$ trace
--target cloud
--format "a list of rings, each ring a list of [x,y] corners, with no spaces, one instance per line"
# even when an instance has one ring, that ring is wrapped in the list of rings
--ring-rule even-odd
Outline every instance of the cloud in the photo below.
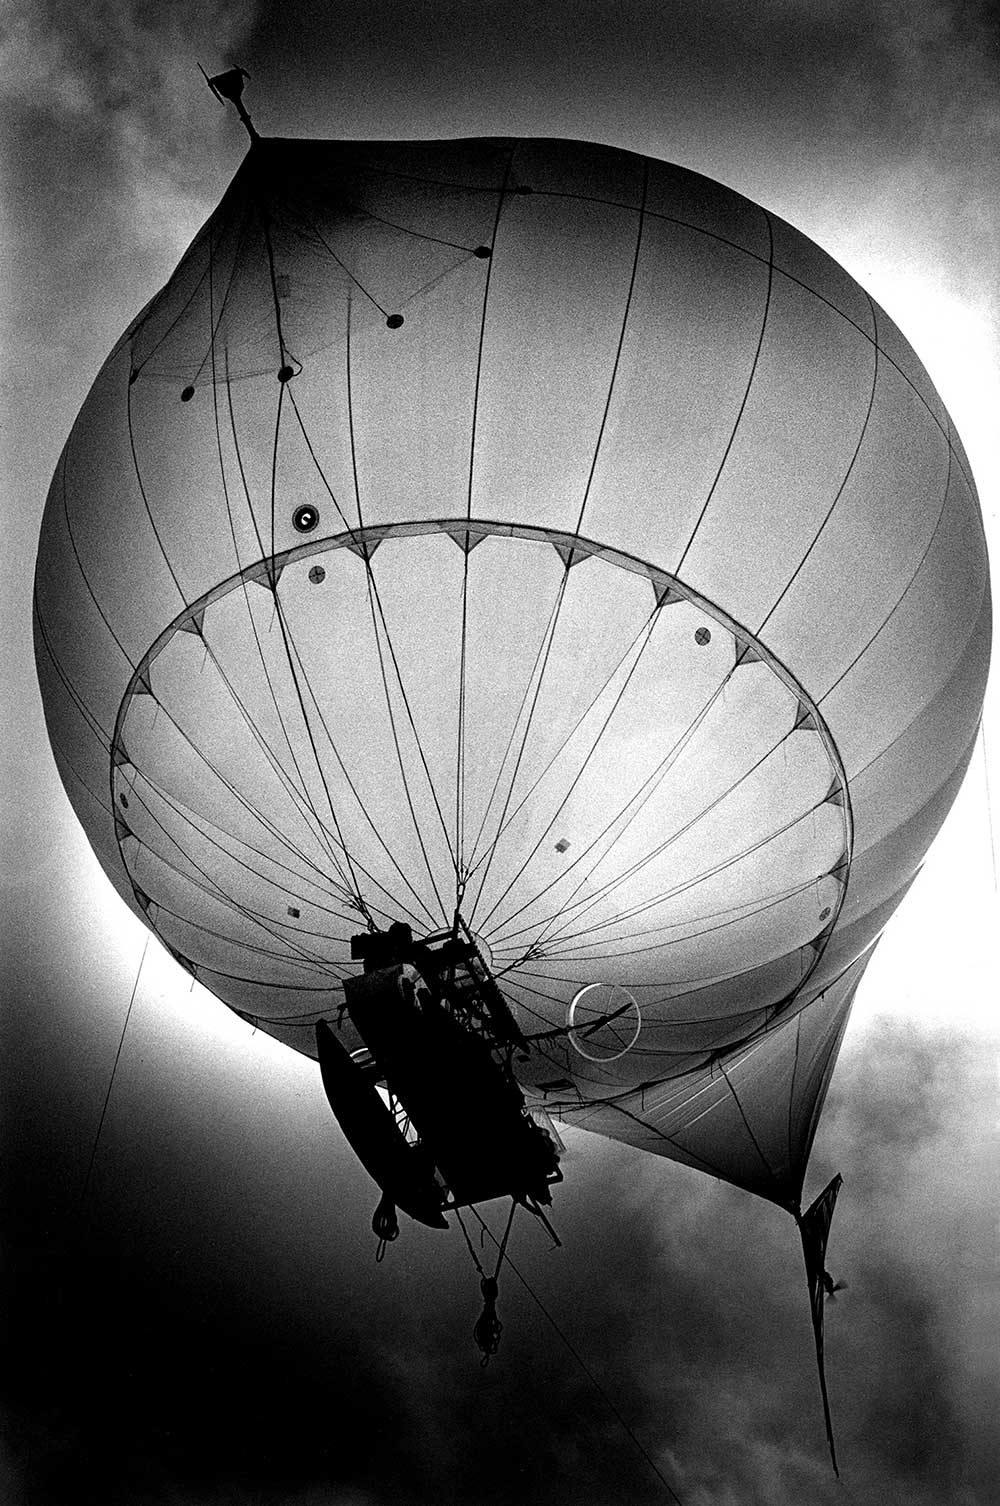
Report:
[[[5,130],[4,165],[9,273],[16,297],[7,309],[16,317],[10,339],[27,350],[54,345],[63,360],[88,346],[109,305],[114,320],[120,320],[114,290],[161,281],[218,196],[218,167],[211,162],[227,124],[196,69],[199,57],[212,69],[236,46],[253,19],[252,3],[182,4],[156,8],[112,0],[81,7],[55,0],[13,0],[0,54],[3,82],[0,89]]]

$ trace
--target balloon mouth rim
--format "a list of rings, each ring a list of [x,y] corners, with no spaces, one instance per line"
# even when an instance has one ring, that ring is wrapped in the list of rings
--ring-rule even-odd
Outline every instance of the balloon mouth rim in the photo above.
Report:
[[[335,535],[312,536],[285,550],[264,556],[221,581],[181,611],[155,639],[136,666],[119,704],[109,751],[112,804],[117,804],[116,775],[130,762],[122,733],[133,696],[151,693],[150,672],[157,657],[179,631],[204,637],[205,612],[217,601],[254,581],[277,596],[279,583],[286,568],[313,555],[345,550],[357,556],[370,572],[372,557],[384,540],[444,534],[467,555],[487,538],[516,539],[551,545],[567,570],[591,557],[648,579],[652,591],[651,615],[675,601],[685,601],[699,609],[731,635],[735,645],[734,669],[743,663],[763,662],[795,697],[797,709],[793,731],[802,727],[819,734],[834,774],[827,797],[843,808],[844,848],[838,867],[839,891],[833,913],[810,945],[813,955],[792,996],[801,994],[819,963],[845,902],[853,855],[854,824],[848,780],[839,750],[818,706],[791,671],[751,630],[676,574],[617,548],[569,531],[539,525],[470,517],[409,520],[349,528]],[[116,834],[120,860],[131,882],[131,873],[122,845],[124,839],[116,818]]]

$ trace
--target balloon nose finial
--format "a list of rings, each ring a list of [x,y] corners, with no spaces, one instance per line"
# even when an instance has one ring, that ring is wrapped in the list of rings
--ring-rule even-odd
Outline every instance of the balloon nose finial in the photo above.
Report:
[[[209,87],[219,100],[224,103],[228,101],[234,105],[239,116],[247,130],[252,142],[259,140],[259,136],[242,101],[244,82],[250,78],[249,72],[239,66],[235,66],[211,77],[208,76],[203,67],[198,64]]]

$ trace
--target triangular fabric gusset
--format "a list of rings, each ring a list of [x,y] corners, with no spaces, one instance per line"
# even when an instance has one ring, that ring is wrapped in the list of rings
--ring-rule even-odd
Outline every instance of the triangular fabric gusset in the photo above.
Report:
[[[825,1268],[826,1250],[835,1204],[843,1179],[838,1172],[805,1212],[797,1217],[808,1281],[810,1305],[827,1438],[834,1472],[839,1476],[824,1365],[824,1300],[834,1290],[834,1283]]]
[[[588,556],[588,551],[581,549],[579,545],[568,545],[564,543],[553,543],[554,548],[564,564],[567,570]]]
[[[762,656],[753,644],[737,639],[738,650],[735,662],[735,667],[762,662]]]
[[[116,840],[120,843],[134,835],[131,830],[123,820],[116,815],[114,825],[115,834]]]
[[[205,606],[196,609],[182,619],[178,625],[180,630],[198,636],[203,636],[203,626],[205,614]]]
[[[133,683],[132,690],[132,695],[146,695],[152,697],[153,693],[149,677],[148,672],[137,676]]]
[[[654,593],[656,609],[681,601],[685,599],[681,593],[677,591],[675,587],[669,584],[665,585],[659,584],[653,579],[651,583]]]
[[[850,856],[846,852],[838,861],[836,865],[830,870],[830,876],[842,883],[846,882],[850,867]]]
[[[843,785],[839,778],[835,777],[832,782],[823,802],[825,804],[831,804],[843,807],[845,803],[845,794]]]
[[[370,561],[382,541],[381,539],[375,539],[371,541],[361,539],[357,539],[346,543],[344,547],[350,552],[366,562]]]
[[[797,704],[796,716],[793,726],[793,731],[803,729],[817,731],[817,724],[815,714],[807,704],[800,699]]]
[[[247,572],[244,577],[244,581],[255,583],[274,593],[284,569],[284,563],[277,564],[269,558],[260,561]]]
[[[137,886],[133,884],[133,895],[138,906],[144,913],[148,911],[152,902],[149,896]]]
[[[112,766],[118,768],[132,763],[122,743],[118,742],[114,746],[112,750]]]
[[[807,950],[812,952],[817,956],[823,951],[831,934],[835,927],[836,922],[835,920],[830,923],[807,944]]]
[[[489,536],[488,531],[468,526],[462,526],[445,530],[448,537],[467,555]]]

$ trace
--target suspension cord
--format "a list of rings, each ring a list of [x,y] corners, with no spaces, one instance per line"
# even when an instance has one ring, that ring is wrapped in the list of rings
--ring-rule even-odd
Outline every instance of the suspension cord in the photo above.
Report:
[[[476,1343],[482,1354],[481,1366],[486,1367],[490,1357],[498,1351],[503,1326],[496,1313],[499,1274],[506,1255],[506,1250],[518,1202],[512,1198],[510,1213],[502,1240],[498,1246],[498,1257],[493,1276],[487,1275],[474,1247],[458,1208],[454,1209],[474,1264],[480,1276],[480,1287],[484,1301],[483,1310],[475,1325],[473,1333]],[[483,1228],[496,1245],[496,1239],[473,1204],[472,1209]]]
[[[622,1414],[528,1281],[509,1255],[506,1262],[575,1361],[589,1380],[665,1489],[676,1506],[684,1506],[682,1501]],[[495,1237],[474,1206],[473,1210],[484,1231],[496,1245]]]
[[[111,1073],[100,1116],[80,1197],[80,1208],[85,1204],[102,1132],[133,1006],[135,1002],[138,987],[150,940],[150,934],[147,930],[143,948],[124,1021]]]

